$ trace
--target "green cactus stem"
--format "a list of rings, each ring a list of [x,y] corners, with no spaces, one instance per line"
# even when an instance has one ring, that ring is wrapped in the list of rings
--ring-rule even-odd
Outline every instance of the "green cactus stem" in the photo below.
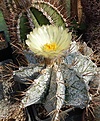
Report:
[[[6,23],[3,15],[1,9],[0,11],[0,32],[4,32],[6,41],[9,42],[10,40],[8,31]]]
[[[19,15],[17,31],[18,35],[22,42],[26,39],[26,33],[27,31],[27,35],[30,31],[29,27],[30,28],[34,29],[33,28],[33,24],[34,26],[34,27],[38,27],[43,25],[52,24],[56,25],[57,26],[63,26],[65,29],[68,25],[66,21],[66,18],[64,18],[60,11],[57,9],[58,8],[48,2],[44,1],[34,1],[30,8],[31,9],[26,10],[26,12],[24,11],[25,13]],[[24,17],[24,14],[26,14],[26,17]],[[27,23],[30,23],[28,24],[26,24],[26,23],[27,20]]]
[[[60,12],[60,11],[57,10],[57,8],[48,2],[42,1],[38,1],[34,2],[33,6],[32,4],[33,8],[35,8],[42,12],[43,14],[44,15],[45,15],[47,19],[48,19],[50,23],[55,25],[58,26],[63,26],[64,28],[69,25],[66,24],[66,18],[65,20],[63,16]]]

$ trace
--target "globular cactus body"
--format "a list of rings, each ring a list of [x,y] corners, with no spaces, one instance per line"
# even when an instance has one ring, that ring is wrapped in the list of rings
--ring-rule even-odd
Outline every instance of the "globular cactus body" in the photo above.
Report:
[[[90,100],[89,91],[88,93],[89,87],[89,82],[92,81],[95,76],[96,72],[97,73],[96,69],[96,65],[87,57],[81,54],[81,53],[74,49],[69,55],[65,56],[65,58],[60,64],[55,63],[53,67],[46,67],[44,70],[42,67],[42,70],[40,74],[35,78],[37,79],[32,78],[32,80],[34,80],[32,84],[26,92],[26,96],[22,99],[22,102],[25,107],[30,105],[33,104],[41,103],[44,104],[45,107],[49,114],[52,111],[54,111],[53,120],[55,121],[59,119],[59,113],[61,109],[61,107],[65,105],[69,106],[69,105],[75,108],[80,108],[82,109],[88,106]],[[15,79],[16,81],[16,78],[23,82],[23,80],[28,79],[30,79],[29,73],[29,69],[27,68],[19,68],[22,70],[16,71],[14,73]],[[33,75],[35,74],[35,70],[33,70],[32,74]],[[25,72],[28,75],[26,76],[25,77]],[[34,64],[33,67],[31,64],[31,68],[33,68]],[[75,42],[73,42],[74,44],[75,46]],[[39,65],[36,66],[39,67]]]

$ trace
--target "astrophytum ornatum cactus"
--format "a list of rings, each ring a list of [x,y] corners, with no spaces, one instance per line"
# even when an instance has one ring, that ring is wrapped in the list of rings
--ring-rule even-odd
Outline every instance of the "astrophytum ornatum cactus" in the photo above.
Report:
[[[92,81],[96,73],[96,65],[91,61],[89,57],[82,55],[78,50],[78,46],[75,42],[71,42],[72,36],[68,29],[64,29],[63,27],[57,27],[53,25],[46,25],[48,26],[44,26],[34,29],[27,37],[26,43],[33,52],[33,55],[43,56],[42,57],[42,63],[37,62],[35,58],[35,56],[33,56],[33,64],[32,63],[32,57],[29,58],[30,59],[27,58],[29,62],[30,63],[28,67],[20,67],[20,69],[16,71],[14,71],[14,79],[23,83],[31,81],[33,83],[27,89],[24,97],[22,100],[24,107],[34,104],[42,103],[45,107],[48,113],[52,112],[53,110],[53,115],[52,120],[56,121],[60,120],[60,116],[59,114],[62,107],[63,106],[71,106],[74,108],[80,108],[82,109],[88,106],[90,100],[89,91],[89,82]],[[26,57],[29,56],[27,51]],[[32,56],[32,51],[31,53],[30,57],[31,56]],[[43,63],[43,59],[44,57],[44,61]]]

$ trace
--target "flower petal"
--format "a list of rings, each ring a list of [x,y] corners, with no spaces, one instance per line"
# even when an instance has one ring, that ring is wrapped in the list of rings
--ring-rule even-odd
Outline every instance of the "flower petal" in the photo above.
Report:
[[[45,57],[46,58],[51,58],[51,59],[58,56],[63,54],[63,51],[69,48],[70,47],[71,39],[72,39],[71,32],[67,32],[69,31],[68,28],[64,29],[62,28],[64,27],[59,27],[52,25],[44,25],[44,26],[36,28],[31,32],[29,33],[31,34],[27,35],[27,38],[26,43],[32,51],[38,55],[41,55]]]

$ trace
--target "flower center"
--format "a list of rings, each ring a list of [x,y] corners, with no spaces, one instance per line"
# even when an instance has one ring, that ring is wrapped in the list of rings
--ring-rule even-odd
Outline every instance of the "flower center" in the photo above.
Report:
[[[47,52],[54,50],[56,50],[57,46],[56,43],[49,43],[51,44],[46,43],[43,47],[43,50]]]

